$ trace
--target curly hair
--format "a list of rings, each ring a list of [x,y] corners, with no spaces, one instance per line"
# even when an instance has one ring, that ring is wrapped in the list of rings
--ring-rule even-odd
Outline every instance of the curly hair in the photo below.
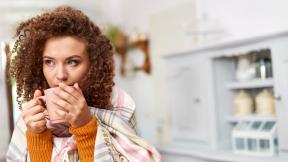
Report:
[[[23,102],[31,100],[36,89],[40,89],[42,91],[50,87],[49,86],[43,74],[43,61],[42,56],[45,44],[48,39],[52,37],[63,36],[72,36],[83,40],[86,44],[86,49],[89,56],[90,64],[90,69],[87,75],[80,84],[83,93],[88,105],[91,106],[106,109],[112,108],[111,102],[112,88],[114,85],[114,71],[113,50],[109,39],[100,31],[99,27],[92,22],[83,12],[74,8],[67,6],[62,6],[45,12],[19,24],[16,30],[16,37],[18,37],[13,50],[17,53],[13,60],[11,60],[9,70],[11,79],[15,78],[17,87],[17,101],[21,109]]]

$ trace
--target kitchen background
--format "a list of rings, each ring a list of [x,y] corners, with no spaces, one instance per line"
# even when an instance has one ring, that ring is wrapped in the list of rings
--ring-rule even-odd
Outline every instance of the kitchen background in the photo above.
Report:
[[[24,19],[41,12],[43,8],[48,9],[64,4],[73,6],[83,10],[87,14],[109,35],[116,48],[115,60],[116,64],[116,84],[124,89],[132,96],[136,103],[136,114],[139,134],[157,147],[163,155],[165,161],[189,161],[196,162],[229,161],[250,162],[262,161],[288,161],[288,141],[284,138],[288,133],[285,118],[285,95],[281,96],[281,92],[286,88],[283,68],[281,60],[285,60],[285,55],[288,51],[288,12],[287,8],[288,2],[284,0],[275,1],[271,0],[172,0],[84,0],[80,1],[72,0],[0,0],[0,39],[1,43],[0,68],[0,159],[4,159],[11,134],[11,129],[19,113],[16,103],[11,104],[8,96],[15,96],[15,89],[6,85],[5,70],[6,47],[13,45],[13,32],[17,23]],[[221,88],[227,83],[226,88]]]

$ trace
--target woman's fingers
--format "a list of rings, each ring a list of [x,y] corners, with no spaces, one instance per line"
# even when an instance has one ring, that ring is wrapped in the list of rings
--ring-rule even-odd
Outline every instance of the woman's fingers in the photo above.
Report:
[[[44,113],[40,113],[36,114],[30,117],[30,120],[33,122],[42,121],[40,120],[45,120],[45,116]]]
[[[65,119],[68,113],[67,112],[60,109],[55,109],[54,111],[57,115],[57,117],[58,115],[60,119]]]
[[[41,91],[37,89],[34,93],[33,98],[35,99],[41,96],[42,96],[42,92]]]
[[[81,88],[80,88],[78,83],[76,83],[73,85],[79,93],[83,96],[83,92],[82,92]]]
[[[69,93],[65,91],[61,88],[57,88],[53,91],[55,95],[61,99],[66,101],[71,104],[76,104],[78,99]]]
[[[68,86],[63,83],[60,83],[59,85],[60,89],[61,89],[67,93],[71,95],[77,99],[80,99],[82,96],[82,94],[77,91],[79,90],[76,90],[74,86]]]
[[[22,109],[23,111],[27,110],[37,105],[38,104],[37,100],[33,99],[28,102],[24,103],[23,102]]]
[[[39,133],[43,132],[46,128],[46,123],[44,111],[45,109],[41,104],[41,100],[40,102],[38,98],[43,95],[42,94],[40,90],[37,90],[34,92],[33,99],[28,102],[23,104],[22,107],[21,114],[26,125],[28,130],[35,133]]]
[[[40,120],[35,122],[31,121],[30,123],[30,120],[27,127],[30,128],[30,132],[32,129],[32,132],[36,133],[40,133],[46,129],[46,120]]]
[[[25,110],[22,111],[22,115],[23,117],[28,116],[32,116],[39,113],[43,112],[45,109],[44,107],[40,105],[35,105],[37,106],[33,106],[32,108]]]
[[[57,99],[51,99],[51,102],[62,108],[62,111],[69,112],[73,111],[73,108],[71,104],[67,102],[65,101],[67,100]]]
[[[29,109],[37,105],[42,105],[41,101],[39,101],[38,97],[42,96],[42,95],[41,91],[37,89],[34,93],[33,98],[33,99],[28,102],[24,103],[23,103],[22,107],[22,111],[23,109],[24,111]]]

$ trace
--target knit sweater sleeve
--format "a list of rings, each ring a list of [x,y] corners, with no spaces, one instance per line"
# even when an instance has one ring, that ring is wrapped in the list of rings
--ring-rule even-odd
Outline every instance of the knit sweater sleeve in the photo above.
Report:
[[[78,151],[78,152],[81,162],[93,162],[94,158],[94,147],[96,138],[97,126],[97,121],[95,116],[93,116],[91,120],[85,125],[81,127],[77,128],[70,127],[69,130],[73,135],[75,135]]]
[[[52,143],[52,134],[50,130],[48,129],[41,133],[33,133],[27,130],[26,132],[27,146],[31,162],[50,162],[51,160],[53,144]]]

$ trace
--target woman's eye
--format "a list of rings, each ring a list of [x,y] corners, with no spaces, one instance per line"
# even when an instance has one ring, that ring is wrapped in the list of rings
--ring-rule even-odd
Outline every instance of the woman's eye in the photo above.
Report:
[[[44,60],[44,62],[45,64],[50,66],[55,64],[56,63],[52,60]]]
[[[69,64],[74,66],[79,64],[79,61],[75,60],[69,60],[68,63]]]

